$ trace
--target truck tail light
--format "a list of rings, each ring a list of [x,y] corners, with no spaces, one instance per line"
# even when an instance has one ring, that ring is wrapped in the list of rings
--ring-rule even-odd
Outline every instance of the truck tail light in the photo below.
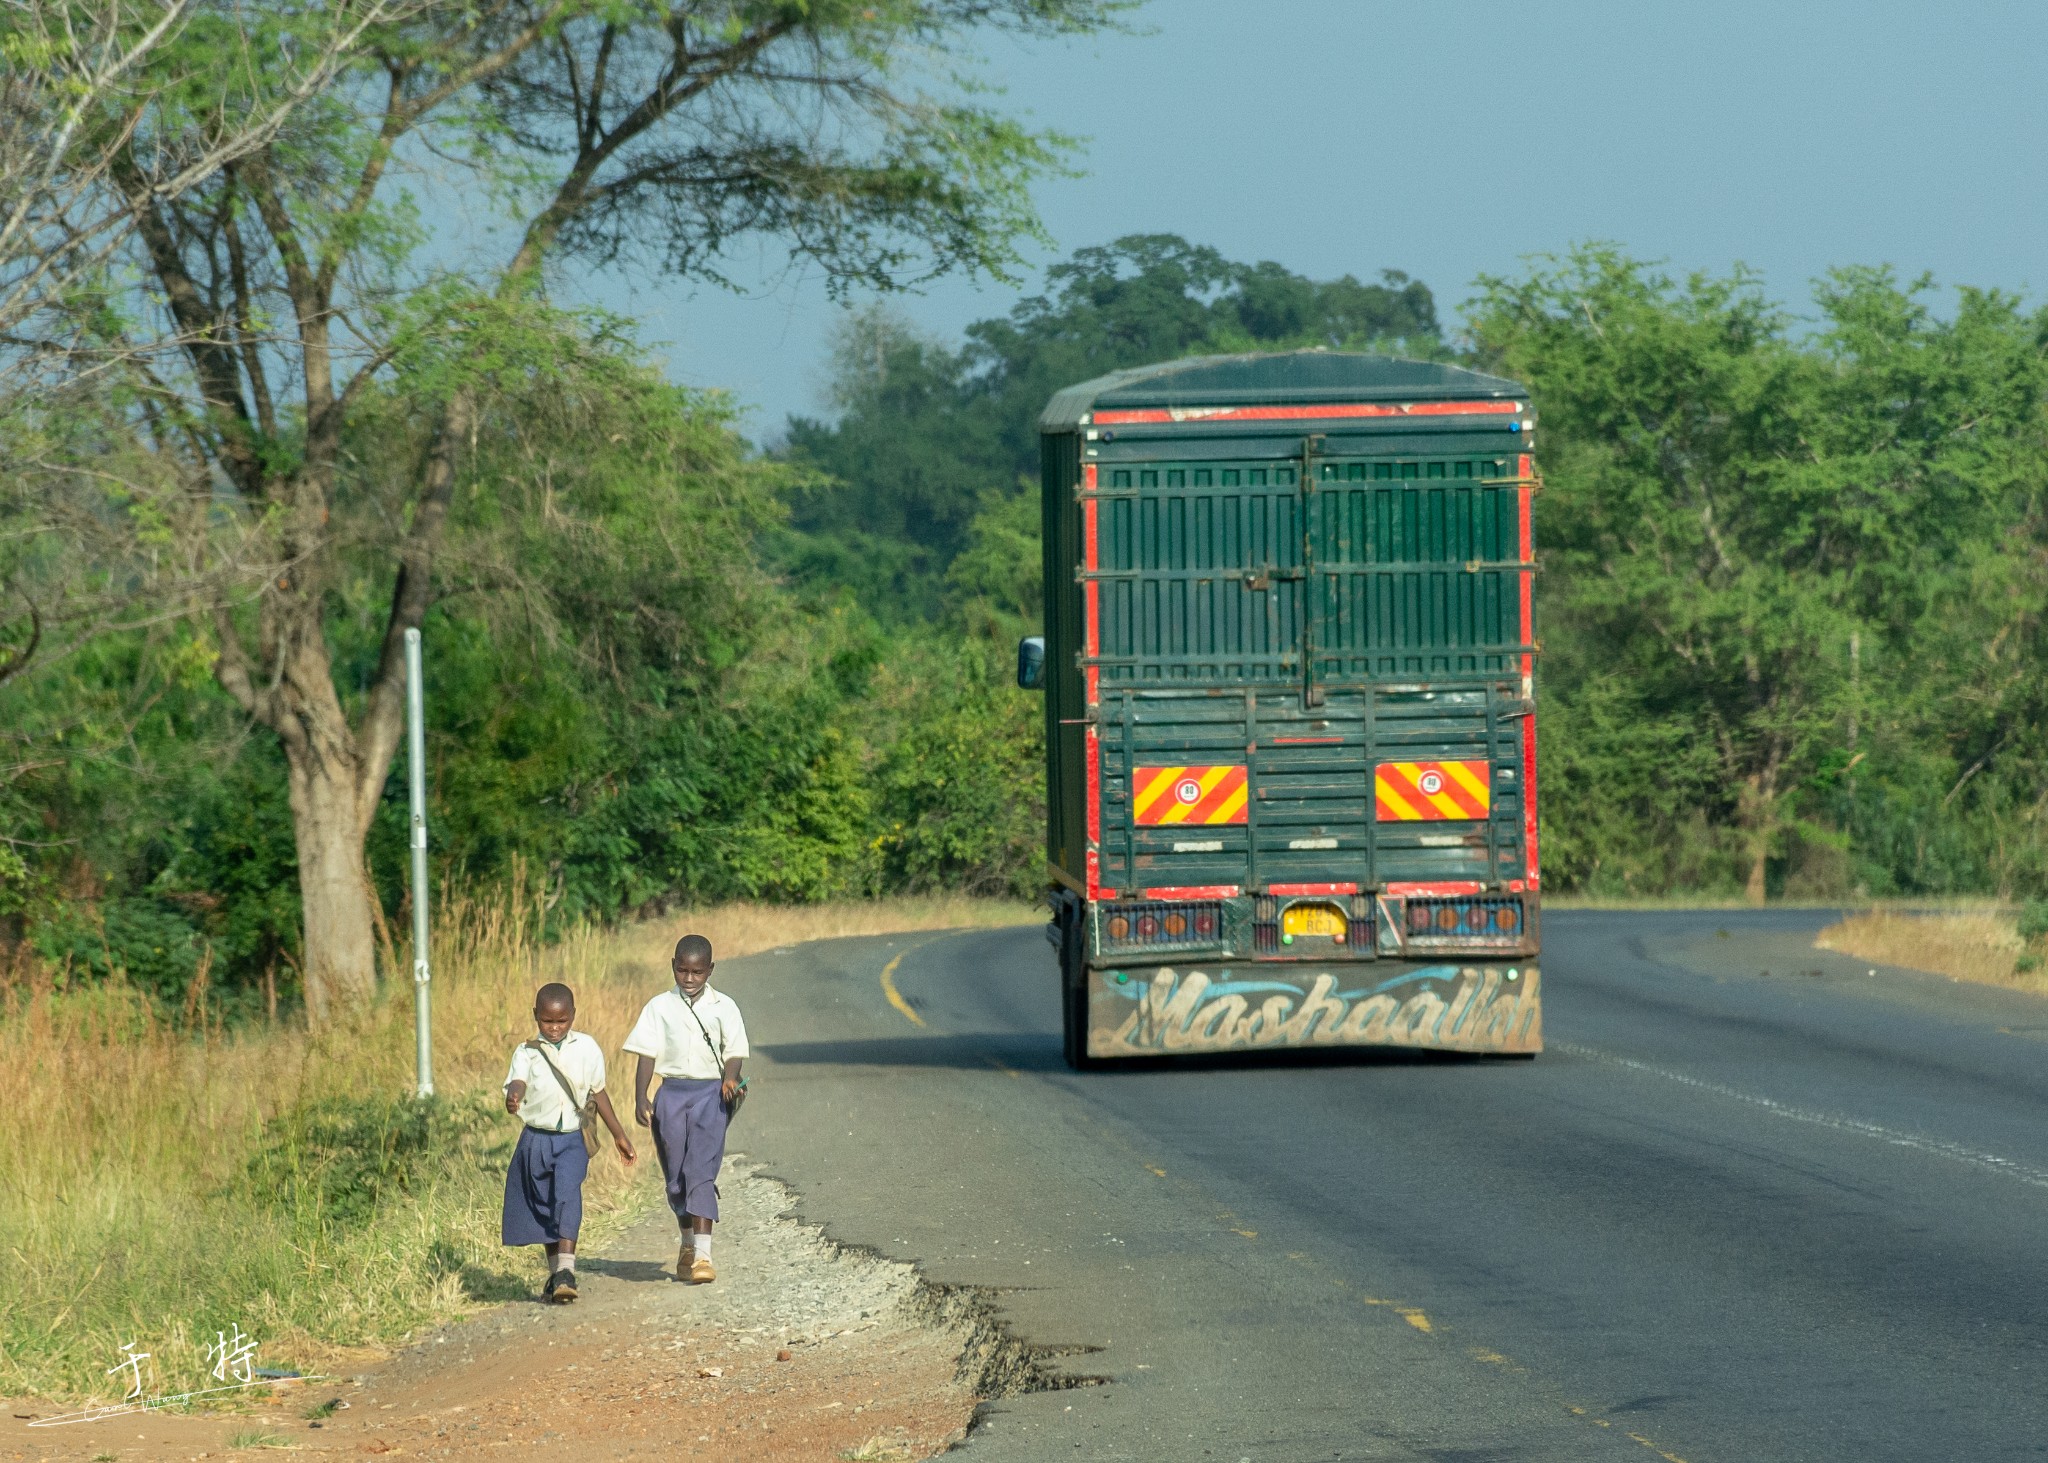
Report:
[[[1515,942],[1523,935],[1524,913],[1519,897],[1482,895],[1453,898],[1408,898],[1403,922],[1409,942],[1426,945]]]
[[[1148,901],[1108,906],[1100,913],[1099,942],[1103,952],[1196,947],[1218,943],[1222,927],[1220,902],[1176,902]]]

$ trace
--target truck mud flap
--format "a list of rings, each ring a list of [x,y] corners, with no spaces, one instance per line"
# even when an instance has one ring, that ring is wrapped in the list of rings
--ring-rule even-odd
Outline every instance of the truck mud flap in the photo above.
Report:
[[[1110,1058],[1353,1046],[1381,1046],[1456,1052],[1527,1055],[1542,1050],[1540,973],[1533,963],[1429,964],[1381,961],[1370,964],[1280,967],[1191,962],[1179,966],[1088,970],[1089,1058]]]

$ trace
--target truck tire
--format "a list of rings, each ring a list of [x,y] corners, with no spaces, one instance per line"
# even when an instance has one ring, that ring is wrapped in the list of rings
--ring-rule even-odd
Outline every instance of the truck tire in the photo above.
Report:
[[[1062,988],[1063,1055],[1069,1067],[1077,1071],[1089,1070],[1096,1065],[1086,1053],[1088,1013],[1085,982],[1063,975]]]
[[[1097,1064],[1087,1055],[1088,1009],[1085,960],[1085,944],[1078,901],[1068,898],[1059,904],[1062,1040],[1063,1057],[1069,1067],[1077,1071],[1089,1070]]]

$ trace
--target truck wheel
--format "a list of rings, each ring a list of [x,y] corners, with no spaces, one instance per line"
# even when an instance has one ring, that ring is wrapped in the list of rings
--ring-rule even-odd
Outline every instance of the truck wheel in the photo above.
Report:
[[[1082,981],[1063,977],[1062,1003],[1063,1035],[1063,1055],[1068,1065],[1076,1071],[1089,1070],[1094,1064],[1086,1053],[1088,1016],[1086,987]]]
[[[1087,1037],[1089,1017],[1085,962],[1085,944],[1076,908],[1071,902],[1062,905],[1060,963],[1063,1058],[1076,1071],[1087,1071],[1096,1065],[1087,1055]]]

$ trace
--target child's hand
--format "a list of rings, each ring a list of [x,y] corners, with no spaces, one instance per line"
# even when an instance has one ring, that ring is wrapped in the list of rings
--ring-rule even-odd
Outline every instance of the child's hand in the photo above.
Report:
[[[517,1114],[523,1100],[524,1092],[524,1083],[515,1083],[506,1089],[505,1098],[505,1108],[508,1114]]]
[[[721,1092],[724,1103],[729,1106],[735,1099],[740,1090],[740,1080],[736,1077],[726,1077],[722,1084]]]
[[[629,1138],[621,1134],[615,1138],[615,1147],[620,1158],[629,1165],[636,1161],[637,1154],[634,1146]]]
[[[644,1095],[636,1099],[635,1117],[638,1125],[651,1128],[653,1111],[652,1104]]]

